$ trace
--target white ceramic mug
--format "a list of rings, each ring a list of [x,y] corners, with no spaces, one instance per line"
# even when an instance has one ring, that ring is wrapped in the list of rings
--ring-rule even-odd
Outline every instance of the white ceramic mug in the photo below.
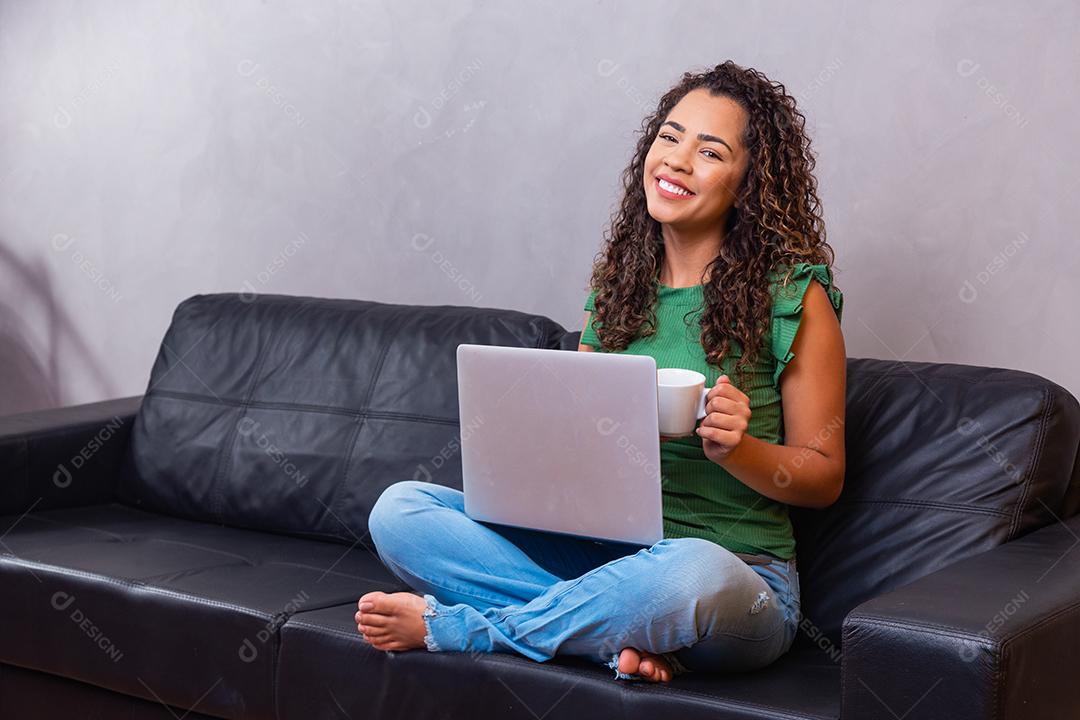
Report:
[[[677,368],[663,368],[657,370],[658,406],[659,430],[661,436],[670,437],[683,437],[693,434],[699,420],[706,416],[705,407],[709,388],[705,387],[706,377],[701,373],[692,370]]]

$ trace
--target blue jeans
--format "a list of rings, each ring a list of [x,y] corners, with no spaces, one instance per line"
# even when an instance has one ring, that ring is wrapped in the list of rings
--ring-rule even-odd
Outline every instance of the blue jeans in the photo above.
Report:
[[[390,571],[426,599],[424,644],[429,651],[514,652],[542,662],[558,654],[582,657],[614,669],[616,679],[643,680],[641,676],[618,671],[618,655],[625,646],[666,656],[675,673],[742,671],[765,667],[786,652],[794,641],[800,617],[799,585],[794,557],[786,561],[770,555],[741,555],[701,538],[664,538],[650,547],[591,539],[474,520],[464,513],[463,492],[433,483],[408,479],[390,485],[378,498],[369,515],[369,530],[379,556]]]

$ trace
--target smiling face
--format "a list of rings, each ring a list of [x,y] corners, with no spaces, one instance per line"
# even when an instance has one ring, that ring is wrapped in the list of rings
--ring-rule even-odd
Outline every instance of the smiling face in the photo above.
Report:
[[[689,92],[673,107],[659,129],[645,158],[643,179],[649,213],[656,221],[687,230],[721,228],[736,199],[749,162],[749,154],[741,140],[748,117],[742,107],[730,98],[712,96],[707,89],[698,88]]]

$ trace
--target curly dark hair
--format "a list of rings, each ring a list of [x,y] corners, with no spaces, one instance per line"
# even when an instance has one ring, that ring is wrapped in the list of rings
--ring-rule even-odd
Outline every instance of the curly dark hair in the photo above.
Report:
[[[735,367],[739,377],[737,387],[745,383],[743,372],[757,361],[772,312],[768,273],[787,268],[780,285],[787,288],[795,262],[832,265],[835,253],[826,241],[809,139],[804,130],[805,119],[782,84],[769,81],[761,72],[727,61],[701,73],[684,72],[679,83],[662,96],[654,113],[644,119],[633,160],[621,175],[625,193],[594,262],[589,287],[597,291],[594,303],[598,337],[605,351],[623,351],[638,335],[647,336],[656,333],[655,307],[664,248],[660,223],[649,214],[643,182],[646,156],[660,128],[674,106],[689,92],[702,87],[715,97],[726,97],[741,105],[748,118],[741,140],[749,152],[749,164],[734,206],[728,217],[719,253],[706,270],[709,280],[703,284],[704,307],[701,318],[701,343],[709,364],[718,367],[729,351],[740,356]]]

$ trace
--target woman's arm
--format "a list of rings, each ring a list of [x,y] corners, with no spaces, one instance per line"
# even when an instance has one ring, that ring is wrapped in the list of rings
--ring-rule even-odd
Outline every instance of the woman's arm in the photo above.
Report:
[[[839,321],[823,287],[817,282],[810,282],[804,297],[802,319],[791,349],[795,355],[781,374],[780,385],[784,423],[784,445],[769,443],[744,433],[736,446],[718,463],[738,479],[761,494],[790,505],[823,508],[835,502],[842,489],[845,470],[844,428],[846,388],[846,351]]]

